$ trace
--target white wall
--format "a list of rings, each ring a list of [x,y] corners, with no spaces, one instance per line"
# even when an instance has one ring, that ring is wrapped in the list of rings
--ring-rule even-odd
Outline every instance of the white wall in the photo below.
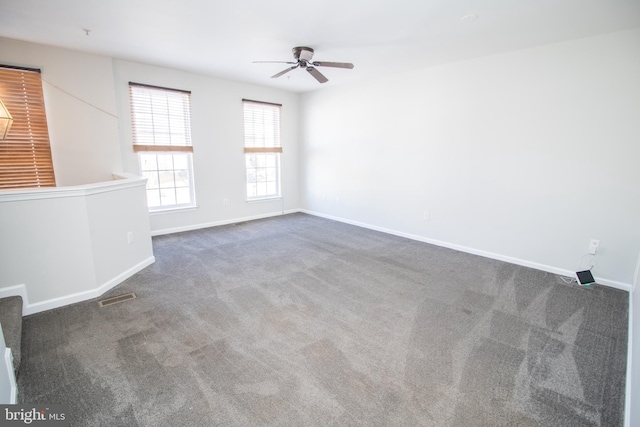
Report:
[[[54,299],[64,295],[78,293],[97,286],[94,277],[94,262],[91,252],[91,244],[85,200],[82,196],[69,198],[39,199],[20,201],[0,201],[0,230],[3,237],[0,247],[0,288],[25,284],[28,288],[28,303],[34,303]]]
[[[7,39],[0,38],[0,64],[36,68],[41,68],[48,126],[57,186],[79,185],[110,180],[112,172],[122,172],[120,146],[118,138],[118,125],[111,58],[72,51],[64,49]]]
[[[115,181],[72,187],[7,191],[0,192],[0,283],[0,297],[19,294],[23,297],[25,315],[97,297],[154,261],[151,243],[149,219],[145,201],[145,179],[130,178]],[[133,232],[134,242],[128,244],[127,232]]]
[[[41,68],[54,167],[58,186],[81,185],[109,180],[114,172],[139,173],[137,159],[132,150],[132,143],[128,87],[128,81],[192,90],[192,125],[196,195],[199,208],[194,210],[152,215],[151,226],[154,233],[170,230],[185,229],[248,218],[270,215],[300,208],[298,176],[298,105],[299,95],[265,87],[223,80],[205,76],[32,43],[0,38],[0,64]],[[242,98],[254,99],[283,104],[282,200],[246,203],[245,198],[245,176],[243,147]],[[223,205],[223,199],[228,199],[228,205]]]
[[[601,241],[594,274],[600,281],[630,289],[640,244],[640,230],[637,226],[637,213],[640,209],[640,169],[636,168],[640,150],[640,29],[544,46],[409,72],[356,86],[335,88],[303,95],[301,102],[303,207],[310,211],[390,230],[555,271],[576,271],[592,237]],[[431,213],[428,221],[422,220],[424,211]]]
[[[197,209],[177,212],[151,214],[151,228],[154,233],[179,230],[220,223],[240,218],[258,217],[295,209],[300,207],[298,176],[298,105],[299,95],[265,87],[235,82],[174,70],[114,59],[114,71],[120,121],[120,138],[125,170],[131,173],[139,173],[137,158],[133,152],[128,89],[128,81],[192,91],[192,138]],[[243,149],[243,123],[242,98],[282,104],[282,189],[283,199],[247,203],[246,198],[245,163]],[[228,199],[228,205],[223,204],[224,199]]]
[[[149,264],[153,259],[153,253],[150,235],[150,223],[147,211],[145,182],[125,190],[109,191],[92,195],[86,198],[86,212],[91,244],[91,251],[94,261],[95,276],[98,286],[102,286],[123,275],[130,275],[127,271],[141,264]],[[128,242],[128,233],[132,234],[133,239],[132,244]]]

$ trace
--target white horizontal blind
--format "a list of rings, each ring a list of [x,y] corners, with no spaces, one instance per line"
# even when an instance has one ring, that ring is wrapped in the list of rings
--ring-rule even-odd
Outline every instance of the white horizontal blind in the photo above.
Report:
[[[254,152],[282,152],[281,139],[280,141],[281,129],[281,106],[277,104],[273,104],[247,100],[243,100],[244,122],[244,139],[245,153]]]
[[[129,83],[134,146],[134,151],[181,151],[192,152],[192,147],[190,123],[190,92],[142,85]]]

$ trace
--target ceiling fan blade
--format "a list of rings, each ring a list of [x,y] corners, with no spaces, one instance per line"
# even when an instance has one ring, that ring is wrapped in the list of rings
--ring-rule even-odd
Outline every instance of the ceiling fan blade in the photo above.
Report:
[[[353,69],[354,65],[352,63],[334,62],[330,62],[316,61],[311,63],[313,64],[311,65],[318,66],[322,66],[340,68]]]
[[[316,69],[312,67],[307,67],[306,69],[318,82],[322,83],[326,83],[328,80],[321,72]]]
[[[295,65],[295,66],[288,68],[270,77],[272,78],[276,78],[281,76],[285,74],[294,69],[298,68],[298,65]]]
[[[253,61],[253,63],[275,63],[292,64],[297,64],[297,62],[283,61]]]

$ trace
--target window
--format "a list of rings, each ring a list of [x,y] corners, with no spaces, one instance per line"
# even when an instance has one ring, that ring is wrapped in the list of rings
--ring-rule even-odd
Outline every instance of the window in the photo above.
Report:
[[[157,210],[195,206],[195,194],[193,182],[192,154],[193,150],[191,139],[190,118],[190,92],[151,86],[134,83],[129,83],[133,133],[133,148],[138,156],[141,174],[147,178],[147,202],[150,210]]]
[[[280,138],[280,131],[281,105],[248,100],[244,99],[243,103],[244,119],[244,144],[247,190],[247,199],[251,200],[280,197],[280,154],[282,150]]]
[[[39,187],[55,187],[56,185],[46,118],[40,70],[12,68],[0,66],[0,98],[13,118],[13,122],[6,139],[0,140],[0,189]]]

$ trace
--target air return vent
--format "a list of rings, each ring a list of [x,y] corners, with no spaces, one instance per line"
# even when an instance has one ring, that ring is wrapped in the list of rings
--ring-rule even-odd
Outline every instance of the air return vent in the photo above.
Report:
[[[99,307],[103,307],[130,300],[136,298],[136,295],[132,292],[133,293],[129,293],[117,296],[112,297],[99,301]]]

